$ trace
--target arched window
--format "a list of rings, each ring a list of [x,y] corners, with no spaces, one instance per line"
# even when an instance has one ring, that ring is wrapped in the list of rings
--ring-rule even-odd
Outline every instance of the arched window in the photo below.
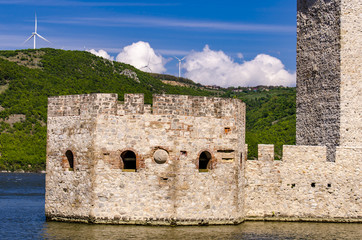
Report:
[[[121,156],[123,163],[123,169],[131,169],[136,170],[136,155],[133,151],[127,150],[122,153]]]
[[[208,169],[208,165],[211,159],[211,154],[207,151],[205,151],[201,153],[199,157],[199,170],[206,170]]]
[[[72,170],[73,170],[74,166],[74,156],[72,152],[73,151],[67,150],[65,154],[67,158],[69,166],[69,169]]]

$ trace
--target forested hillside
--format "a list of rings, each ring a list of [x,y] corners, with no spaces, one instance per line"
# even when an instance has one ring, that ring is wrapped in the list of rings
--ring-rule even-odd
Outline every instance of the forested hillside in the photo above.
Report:
[[[191,86],[178,86],[162,83],[162,75],[145,73],[129,65],[117,62],[112,62],[83,51],[69,51],[50,49],[34,50],[0,51],[0,170],[8,170],[13,171],[21,169],[27,171],[37,171],[45,169],[46,129],[46,118],[47,100],[49,96],[100,92],[107,93],[118,93],[119,100],[123,100],[124,93],[145,93],[145,103],[151,103],[153,93],[183,94],[187,95],[237,97],[243,99],[247,105],[247,142],[251,147],[249,151],[249,157],[256,157],[256,143],[295,144],[295,88],[276,88],[269,91],[247,91],[235,93],[230,89],[222,89],[218,91],[209,91],[187,79],[180,81]]]

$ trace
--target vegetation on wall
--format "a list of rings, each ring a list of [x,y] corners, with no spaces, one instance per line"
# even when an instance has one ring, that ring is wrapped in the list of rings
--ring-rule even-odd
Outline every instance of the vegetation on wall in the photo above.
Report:
[[[235,93],[232,89],[222,89],[216,93],[215,91],[209,91],[188,79],[181,79],[182,82],[192,85],[192,87],[184,87],[165,84],[160,80],[167,79],[177,81],[176,77],[145,73],[129,65],[104,59],[82,51],[68,51],[52,49],[0,51],[0,170],[6,170],[15,171],[21,169],[27,171],[37,171],[45,169],[46,139],[47,100],[48,96],[93,93],[118,93],[119,100],[123,100],[124,93],[145,93],[145,103],[152,103],[152,94],[160,93],[206,96],[238,97],[247,103],[247,129],[246,140],[249,145],[249,157],[256,157],[256,143],[273,143],[280,147],[275,150],[279,153],[281,144],[295,144],[295,88],[276,88],[265,91],[247,90]],[[14,114],[22,114],[26,120],[14,122],[9,121]],[[123,73],[126,68],[137,74],[138,80],[129,77]]]

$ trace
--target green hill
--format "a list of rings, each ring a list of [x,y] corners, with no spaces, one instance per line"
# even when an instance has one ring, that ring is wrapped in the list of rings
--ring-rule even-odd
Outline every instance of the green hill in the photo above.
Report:
[[[276,88],[269,91],[249,91],[233,93],[231,89],[222,89],[218,91],[211,91],[187,79],[181,79],[179,84],[167,84],[160,80],[178,81],[173,77],[168,75],[150,74],[141,71],[129,65],[104,59],[87,52],[79,51],[68,51],[52,49],[34,50],[0,51],[0,170],[8,170],[12,171],[20,169],[28,171],[38,171],[45,168],[46,133],[46,120],[47,98],[50,96],[101,92],[106,93],[118,93],[119,100],[123,100],[124,93],[145,93],[145,103],[151,103],[153,93],[162,93],[207,96],[237,97],[243,99],[247,105],[247,141],[251,147],[249,151],[251,157],[256,156],[255,143],[293,144],[295,140],[295,88]]]

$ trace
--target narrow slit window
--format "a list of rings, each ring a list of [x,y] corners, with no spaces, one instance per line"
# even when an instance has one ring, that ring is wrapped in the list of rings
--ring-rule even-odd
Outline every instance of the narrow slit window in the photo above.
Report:
[[[202,171],[206,171],[208,170],[208,166],[211,159],[211,154],[207,151],[205,151],[201,153],[199,157],[199,170]]]
[[[71,170],[75,169],[74,168],[74,156],[72,152],[73,151],[67,150],[65,154],[67,158],[70,171]]]
[[[132,151],[127,150],[129,151],[125,151],[121,154],[121,158],[123,162],[123,169],[128,170],[136,170],[136,154]]]

